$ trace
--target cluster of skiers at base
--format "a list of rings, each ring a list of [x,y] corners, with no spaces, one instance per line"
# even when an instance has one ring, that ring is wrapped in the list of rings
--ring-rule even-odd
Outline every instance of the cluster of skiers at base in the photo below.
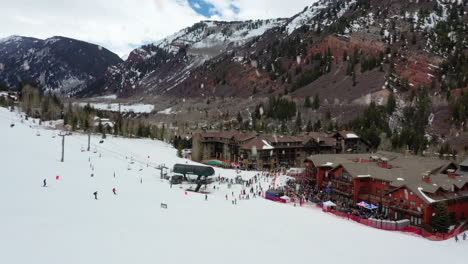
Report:
[[[45,178],[43,181],[43,187],[47,187],[47,181]],[[97,200],[98,199],[97,197],[98,193],[96,190],[93,194],[95,199]],[[115,186],[112,190],[113,194],[116,195],[117,195]],[[58,181],[59,177],[59,176],[57,176],[56,178]],[[206,198],[207,200],[207,197]]]
[[[467,236],[466,233],[463,233],[462,238],[464,240],[466,240]],[[456,235],[454,236],[455,242],[457,242],[459,241],[458,235]]]

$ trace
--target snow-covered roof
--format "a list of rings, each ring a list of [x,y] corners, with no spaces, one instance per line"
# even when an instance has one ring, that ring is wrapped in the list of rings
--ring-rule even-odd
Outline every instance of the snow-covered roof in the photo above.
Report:
[[[263,144],[264,144],[262,149],[274,149],[274,147],[269,144],[266,140],[262,140]]]
[[[423,188],[421,187],[419,187],[417,188],[421,195],[430,203],[434,203],[435,201],[435,200],[426,195],[423,191]]]

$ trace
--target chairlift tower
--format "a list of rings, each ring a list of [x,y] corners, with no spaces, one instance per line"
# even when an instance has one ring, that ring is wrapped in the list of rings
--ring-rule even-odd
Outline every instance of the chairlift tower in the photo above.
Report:
[[[163,164],[156,167],[157,170],[160,170],[160,178],[163,179],[164,171],[166,169],[170,169]]]
[[[68,135],[64,132],[60,132],[59,136],[63,137],[62,138],[62,147],[61,162],[64,162],[64,158],[65,142],[65,137]]]

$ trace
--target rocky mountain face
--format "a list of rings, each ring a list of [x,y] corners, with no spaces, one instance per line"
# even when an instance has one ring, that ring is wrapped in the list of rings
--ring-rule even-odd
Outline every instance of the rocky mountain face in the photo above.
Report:
[[[50,91],[63,96],[73,96],[95,82],[97,78],[103,74],[109,66],[122,62],[122,60],[115,54],[99,46],[81,41],[63,37],[54,37],[44,40],[34,38],[18,36],[12,36],[4,39],[0,39],[0,82],[9,87],[16,88],[19,82],[32,82],[36,83],[46,91]]]
[[[178,123],[205,122],[207,127],[217,124],[235,123],[236,114],[245,125],[242,129],[259,130],[258,123],[265,124],[265,128],[276,132],[276,127],[267,127],[272,118],[253,113],[267,107],[268,97],[283,96],[297,105],[296,118],[301,122],[301,112],[305,123],[327,123],[327,130],[348,123],[367,112],[367,119],[354,123],[353,129],[376,127],[370,133],[376,143],[382,134],[396,134],[412,142],[418,141],[416,150],[432,139],[431,134],[458,140],[463,133],[468,116],[468,0],[318,0],[291,18],[232,22],[202,21],[160,41],[133,50],[127,60],[93,72],[92,77],[67,77],[54,81],[54,86],[43,85],[49,89],[81,79],[72,89],[60,88],[80,97],[89,97],[99,95],[115,95],[122,100],[142,101],[158,103],[154,115],[159,114],[171,122],[181,116],[185,118]],[[23,59],[34,44],[34,40],[22,38],[27,45],[10,44],[9,57],[14,58],[16,72],[23,72],[32,69],[32,59]],[[0,76],[9,69],[2,59],[6,43],[18,41],[4,40],[0,42]],[[33,77],[46,85],[51,76],[40,71]],[[307,107],[305,101],[312,98],[319,100],[317,108]],[[410,142],[398,141],[398,137],[391,137],[392,143],[402,148]],[[281,120],[283,128],[292,127],[292,119]],[[36,59],[37,63],[50,64],[55,60]],[[393,106],[385,110],[381,108],[387,103],[390,97]],[[379,107],[366,111],[372,101]],[[43,54],[34,49],[33,59]],[[51,72],[69,68],[55,66]],[[374,113],[379,111],[383,118],[375,118]],[[14,77],[9,83],[17,81],[18,73]],[[389,124],[381,128],[378,123]],[[417,139],[407,135],[418,135]],[[416,125],[410,122],[417,119]]]
[[[155,95],[164,94],[170,94],[173,89],[180,86],[186,79],[190,77],[193,71],[208,61],[216,57],[231,52],[235,49],[245,45],[255,38],[260,36],[270,29],[283,25],[287,19],[264,20],[233,22],[203,21],[182,30],[156,43],[140,47],[131,52],[127,60],[120,64],[110,67],[102,78],[94,85],[87,90],[83,95],[104,94],[117,94],[121,97],[126,97],[137,94]]]
[[[163,98],[165,102],[171,101],[170,107],[198,98],[212,104],[219,97],[223,105],[214,111],[219,111],[216,122],[232,122],[234,112],[240,111],[249,121],[252,129],[256,129],[254,119],[267,123],[261,115],[254,118],[252,112],[273,95],[287,95],[289,100],[294,101],[308,122],[316,122],[326,120],[330,128],[337,124],[344,124],[364,113],[363,109],[373,102],[378,106],[387,104],[388,98],[392,98],[392,106],[387,111],[385,119],[389,127],[379,127],[371,131],[376,143],[380,133],[403,135],[411,129],[411,135],[417,135],[418,147],[412,147],[415,151],[427,141],[434,139],[430,134],[450,138],[458,138],[462,134],[468,115],[468,90],[468,0],[318,0],[293,17],[284,19],[237,22],[220,22],[206,21],[198,23],[156,43],[136,49],[125,62],[110,67],[102,78],[82,94],[83,96],[114,94],[121,98],[130,97],[134,99]],[[320,109],[314,110],[304,106],[306,97],[320,97]],[[245,109],[233,107],[232,100],[225,98],[236,98],[236,106],[249,101],[251,105]],[[417,125],[411,125],[414,113],[419,114]],[[205,113],[204,118],[209,117],[208,110],[202,107],[195,110]],[[409,143],[394,138],[397,146]],[[187,113],[195,109],[189,105]],[[413,138],[407,135],[401,138]]]
[[[441,74],[440,65],[447,61],[458,45],[460,50],[466,52],[466,0],[411,1],[391,0],[321,0],[306,8],[300,13],[289,19],[263,20],[240,22],[220,22],[206,21],[198,23],[156,43],[134,50],[126,61],[108,69],[104,77],[87,91],[86,95],[112,93],[124,98],[133,95],[160,95],[193,97],[222,96],[245,97],[289,93],[296,96],[319,94],[330,103],[368,103],[369,99],[387,93],[382,90],[407,92],[422,85],[446,89],[452,80],[449,74]],[[454,70],[447,66],[444,71]],[[460,88],[461,84],[449,88]]]

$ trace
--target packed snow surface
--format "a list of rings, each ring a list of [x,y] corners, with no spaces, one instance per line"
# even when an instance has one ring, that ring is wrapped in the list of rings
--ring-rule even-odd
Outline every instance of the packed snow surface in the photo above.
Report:
[[[0,108],[0,158],[1,162],[0,209],[0,263],[68,264],[121,263],[236,263],[393,263],[465,263],[468,258],[468,240],[456,243],[452,240],[435,242],[397,232],[377,230],[324,213],[318,209],[281,204],[262,199],[238,200],[236,205],[232,204],[232,191],[237,198],[242,185],[216,184],[216,191],[210,184],[207,202],[204,194],[188,193],[178,185],[171,186],[159,177],[159,171],[152,167],[163,163],[170,168],[176,163],[193,163],[176,157],[176,150],[166,143],[144,139],[128,139],[109,137],[100,145],[98,136],[93,136],[91,151],[86,152],[87,136],[76,133],[65,138],[65,162],[60,162],[61,140],[57,131],[37,127],[30,119],[21,123],[19,115]],[[236,171],[215,168],[216,175],[232,178],[237,175]],[[243,172],[242,177],[247,180],[257,172]],[[45,177],[48,187],[41,187]],[[98,191],[98,201],[93,196],[94,191]],[[160,208],[161,203],[167,204],[167,209]],[[117,195],[111,192],[115,186]],[[261,180],[267,187],[269,182]],[[279,176],[277,184],[282,181]]]

